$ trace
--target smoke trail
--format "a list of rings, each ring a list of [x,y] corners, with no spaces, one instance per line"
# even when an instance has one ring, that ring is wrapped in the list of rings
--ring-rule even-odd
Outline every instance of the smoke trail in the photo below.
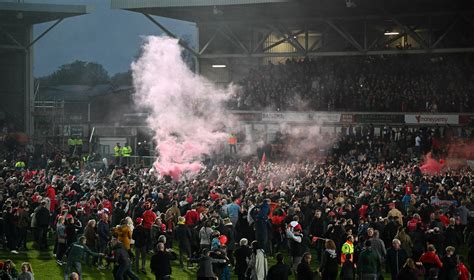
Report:
[[[194,174],[202,168],[200,158],[202,154],[210,154],[228,136],[224,132],[227,127],[232,127],[231,115],[226,111],[224,103],[233,89],[222,90],[218,89],[207,80],[191,72],[181,58],[181,49],[177,40],[166,37],[159,37],[151,36],[146,38],[141,57],[132,64],[136,104],[148,110],[150,114],[148,121],[149,126],[153,129],[159,155],[158,160],[153,164],[161,175],[169,175],[175,180],[179,180],[183,174]]]

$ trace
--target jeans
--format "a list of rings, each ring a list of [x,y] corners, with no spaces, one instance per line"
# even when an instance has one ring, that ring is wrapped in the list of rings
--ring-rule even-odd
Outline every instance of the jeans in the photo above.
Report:
[[[117,269],[115,273],[115,279],[118,280],[122,280],[130,278],[130,279],[135,280],[139,280],[139,279],[131,270],[131,265],[129,264],[125,264],[127,265],[121,264]]]
[[[56,257],[57,260],[62,261],[62,260],[67,248],[66,247],[66,243],[61,243],[57,242],[57,246]]]
[[[39,246],[40,249],[47,249],[48,247],[47,240],[47,236],[48,226],[41,226],[37,228],[38,232],[38,238],[37,242]]]
[[[67,280],[69,279],[70,273],[73,273],[72,268],[76,268],[75,269],[79,276],[79,279],[82,279],[82,267],[80,262],[70,262],[68,261],[66,266],[65,271],[64,279]]]
[[[25,228],[19,228],[18,231],[18,247],[26,249],[27,235],[27,227],[23,227]]]
[[[222,280],[229,280],[231,279],[230,274],[229,266],[225,266],[223,269],[221,276],[219,279]]]
[[[292,267],[291,267],[293,271],[294,272],[296,273],[298,265],[301,263],[302,257],[303,256],[293,256],[292,259]]]
[[[141,266],[142,270],[145,270],[146,262],[146,252],[147,254],[146,246],[141,246],[143,247],[135,247],[135,267],[137,272],[139,269],[140,255],[141,257]]]

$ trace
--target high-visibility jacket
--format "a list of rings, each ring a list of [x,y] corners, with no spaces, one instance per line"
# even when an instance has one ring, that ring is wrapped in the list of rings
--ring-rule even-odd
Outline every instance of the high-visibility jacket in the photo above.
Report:
[[[75,144],[77,146],[83,146],[83,140],[81,139],[76,139]]]
[[[130,157],[132,153],[132,149],[130,145],[126,145],[128,146],[124,146],[122,149],[122,155],[125,157]]]
[[[88,162],[90,158],[90,156],[89,155],[85,155],[84,157],[83,155],[83,160],[84,162]]]
[[[17,161],[15,164],[15,168],[25,168],[26,166],[25,162],[21,161]]]
[[[354,247],[353,243],[350,241],[346,241],[343,245],[341,251],[341,264],[343,264],[344,263],[346,259],[346,255],[350,255],[350,260],[353,261]]]
[[[236,145],[237,143],[237,137],[235,135],[231,134],[230,133],[228,140],[228,144],[231,145]]]
[[[116,157],[120,157],[122,154],[122,150],[123,148],[119,146],[115,146],[114,149],[114,156]]]
[[[68,146],[74,146],[75,144],[75,140],[73,138],[69,138],[68,141]]]

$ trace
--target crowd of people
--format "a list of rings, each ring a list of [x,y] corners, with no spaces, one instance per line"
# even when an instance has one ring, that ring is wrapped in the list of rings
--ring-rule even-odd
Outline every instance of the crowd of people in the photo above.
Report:
[[[97,171],[61,164],[31,170],[5,161],[0,172],[1,205],[2,209],[0,241],[12,255],[27,249],[27,242],[32,236],[34,249],[52,251],[58,265],[63,266],[65,279],[81,276],[83,264],[102,270],[110,269],[114,279],[139,279],[141,273],[151,270],[158,279],[168,279],[173,275],[171,263],[175,260],[180,266],[196,270],[197,279],[229,279],[232,272],[240,279],[287,279],[288,275],[295,274],[298,279],[313,279],[318,274],[324,279],[350,279],[378,279],[385,270],[394,279],[445,279],[469,279],[469,269],[474,269],[474,234],[473,175],[470,169],[443,170],[440,174],[423,174],[419,164],[408,159],[389,161],[390,152],[380,160],[380,156],[363,156],[370,150],[345,143],[332,156],[320,161],[279,162],[239,161],[216,164],[205,168],[197,177],[176,182],[147,168],[119,166]],[[21,266],[22,274],[17,273],[10,260],[6,260],[1,271],[7,279],[34,279],[31,267],[26,263]],[[364,132],[347,133],[347,140],[355,143],[371,133],[370,127]],[[268,259],[274,257],[278,262],[269,267]],[[468,254],[459,254],[467,248]]]
[[[470,279],[469,271],[474,269],[474,175],[468,167],[445,168],[434,173],[424,173],[421,162],[413,159],[426,153],[441,154],[445,143],[439,139],[450,141],[453,137],[451,128],[396,129],[382,128],[380,136],[376,135],[372,126],[344,129],[344,136],[335,144],[329,157],[310,160],[303,158],[279,161],[234,158],[230,161],[209,163],[197,176],[176,182],[146,167],[122,165],[96,169],[88,167],[78,158],[70,160],[67,155],[43,156],[44,165],[16,165],[14,161],[2,161],[0,172],[0,243],[11,254],[33,249],[54,253],[57,265],[63,267],[64,279],[82,279],[82,265],[105,271],[116,279],[138,279],[150,270],[158,279],[169,279],[174,276],[173,264],[194,272],[197,279],[229,279],[232,273],[240,280],[288,279],[289,275],[295,275],[296,279],[381,279],[382,275],[389,274],[392,279]],[[10,260],[6,260],[0,270],[0,279],[35,279],[30,264],[24,263],[19,274]],[[270,266],[272,257],[277,263]],[[441,141],[435,146],[433,139]]]
[[[241,81],[243,89],[236,94],[231,106],[236,109],[270,109],[283,111],[292,110],[345,111],[408,112],[472,112],[473,105],[474,79],[471,55],[460,54],[450,55],[409,55],[387,56],[324,57],[311,59],[291,60],[276,64],[271,63],[254,69]]]

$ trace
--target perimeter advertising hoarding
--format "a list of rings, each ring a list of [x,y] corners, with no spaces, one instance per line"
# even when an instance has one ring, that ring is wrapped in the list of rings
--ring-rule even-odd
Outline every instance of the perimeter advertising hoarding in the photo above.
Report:
[[[451,124],[455,125],[459,124],[459,115],[442,115],[438,114],[434,115],[428,114],[409,114],[405,115],[405,123],[408,124]]]
[[[262,115],[262,121],[279,122],[305,122],[328,123],[339,123],[341,118],[341,114],[337,113],[324,113],[302,112],[263,112]]]
[[[374,123],[393,124],[401,124],[405,122],[405,119],[403,114],[356,114],[355,117],[355,122],[360,123]]]
[[[469,124],[473,124],[474,126],[474,115],[460,115],[459,118],[459,123],[462,124],[468,125]]]

